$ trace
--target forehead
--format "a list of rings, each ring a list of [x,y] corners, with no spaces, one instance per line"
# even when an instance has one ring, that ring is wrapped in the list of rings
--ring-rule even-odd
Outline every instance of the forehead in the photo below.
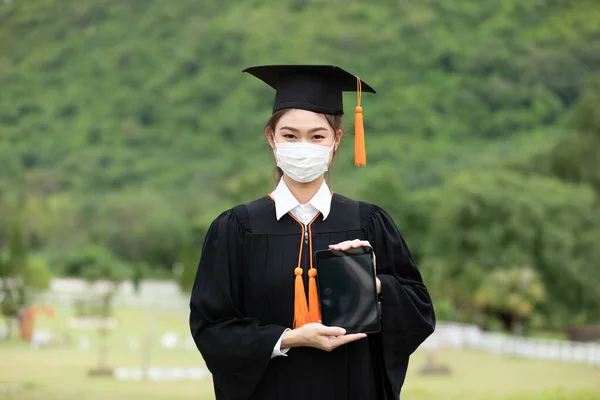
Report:
[[[310,111],[298,109],[289,109],[279,120],[276,128],[278,129],[285,126],[301,129],[305,128],[310,129],[317,127],[323,127],[331,131],[331,127],[325,117],[321,114],[315,113]]]

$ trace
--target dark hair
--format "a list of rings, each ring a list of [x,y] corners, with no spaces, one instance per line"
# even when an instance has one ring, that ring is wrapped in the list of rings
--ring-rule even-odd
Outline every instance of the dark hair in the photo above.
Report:
[[[283,109],[274,112],[269,119],[265,125],[265,129],[270,129],[274,133],[277,124],[283,115],[291,109]],[[340,130],[342,122],[342,114],[330,115],[332,114],[320,114],[325,117],[328,123],[334,131],[334,135]],[[283,175],[283,171],[279,167],[275,166],[274,176],[277,183]],[[336,150],[332,156],[335,157]]]

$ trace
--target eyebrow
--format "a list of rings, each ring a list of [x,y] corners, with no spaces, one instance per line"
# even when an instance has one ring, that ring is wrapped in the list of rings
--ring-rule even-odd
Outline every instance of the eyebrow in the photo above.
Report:
[[[309,130],[308,133],[314,133],[320,131],[328,131],[328,129],[324,127],[317,127]],[[292,127],[284,126],[279,129],[281,130],[288,130],[296,133],[300,133],[301,132],[297,129]]]

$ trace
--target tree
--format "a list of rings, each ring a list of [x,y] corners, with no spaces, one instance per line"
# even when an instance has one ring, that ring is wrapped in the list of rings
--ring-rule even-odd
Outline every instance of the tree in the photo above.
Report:
[[[201,244],[196,246],[186,246],[182,252],[180,257],[180,261],[183,266],[183,271],[179,278],[179,283],[180,287],[183,291],[187,292],[191,291],[196,276],[197,268],[200,257],[200,253]]]
[[[516,335],[522,336],[524,332],[524,323],[534,312],[537,306],[546,299],[545,290],[538,273],[531,267],[508,267],[510,268],[497,269],[485,276],[481,285],[477,290],[474,296],[474,301],[477,306],[494,317],[500,318],[506,330]]]
[[[106,284],[98,293],[89,292],[87,301],[92,304],[92,313],[96,318],[100,340],[98,355],[98,364],[97,368],[90,370],[90,375],[95,376],[112,375],[112,370],[108,365],[108,358],[109,350],[108,345],[109,319],[112,314],[112,299],[116,289],[116,285],[127,277],[130,269],[125,267],[124,263],[104,247],[90,244],[71,252],[66,259],[66,270],[76,271],[90,283],[102,281]]]
[[[152,191],[137,191],[125,193],[107,195],[99,204],[98,199],[93,199],[81,209],[80,216],[93,226],[90,235],[93,242],[105,247],[112,253],[121,259],[131,263],[145,263],[152,267],[166,269],[170,267],[176,260],[187,233],[187,224],[180,212],[169,204],[166,198],[160,194]]]
[[[130,265],[119,258],[112,252],[107,247],[90,242],[77,246],[73,246],[69,250],[55,254],[51,261],[52,265],[63,275],[81,277],[85,279],[89,282],[93,282],[102,279],[106,279],[117,282],[131,278],[132,273],[132,269]]]
[[[0,258],[0,300],[1,312],[5,319],[7,328],[7,337],[10,337],[12,333],[12,322],[17,316],[26,303],[26,296],[23,276],[27,263],[27,253],[24,235],[22,229],[22,222],[20,214],[18,212],[13,219],[8,238],[8,255],[5,261]]]
[[[565,182],[590,185],[600,197],[600,112],[597,106],[600,102],[600,94],[588,89],[574,105],[565,119],[565,126],[561,129],[565,132],[549,147],[537,152],[532,156],[528,158],[509,163],[512,168],[525,173],[533,173],[557,177]]]
[[[572,113],[569,123],[570,132],[561,139],[552,150],[549,155],[550,173],[568,182],[585,183],[591,185],[600,196],[600,111],[597,106],[600,102],[600,94],[587,91],[578,102]]]
[[[431,218],[431,212],[438,206],[440,191],[422,189],[411,193],[398,179],[398,173],[391,168],[382,168],[373,168],[358,192],[358,198],[383,208],[394,220],[407,243],[415,260],[419,263],[423,256],[425,242],[434,222]]]
[[[553,325],[563,325],[572,319],[594,320],[600,318],[600,275],[596,274],[599,263],[597,245],[600,241],[600,222],[597,217],[596,194],[586,185],[565,184],[557,179],[537,176],[526,176],[506,170],[488,170],[475,173],[464,173],[449,181],[438,193],[440,201],[431,216],[433,222],[425,246],[426,259],[422,263],[424,274],[434,280],[431,288],[433,297],[451,298],[456,309],[467,311],[460,318],[470,319],[477,310],[472,307],[476,291],[486,278],[500,266],[532,265],[548,293],[548,301],[539,306]]]

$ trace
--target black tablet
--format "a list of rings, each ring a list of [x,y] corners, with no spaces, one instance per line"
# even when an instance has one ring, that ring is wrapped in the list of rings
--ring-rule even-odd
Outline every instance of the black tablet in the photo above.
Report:
[[[381,330],[380,313],[376,288],[375,271],[371,246],[350,249],[346,251],[324,250],[316,252],[317,270],[317,282],[321,311],[322,323],[327,326],[333,326],[345,328],[347,333],[373,333]]]

